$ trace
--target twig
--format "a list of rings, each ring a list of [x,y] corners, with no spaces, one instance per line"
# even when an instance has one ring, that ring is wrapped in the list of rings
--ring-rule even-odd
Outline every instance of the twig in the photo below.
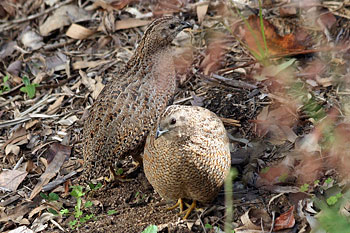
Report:
[[[11,25],[21,23],[32,20],[49,13],[59,8],[64,5],[68,4],[74,1],[75,0],[66,0],[66,1],[59,3],[56,5],[50,8],[36,14],[28,16],[28,17],[17,19],[11,21],[4,24],[5,25],[0,25],[0,31],[3,31],[11,29]]]
[[[250,89],[248,90],[259,88],[256,85],[250,84],[240,80],[235,80],[226,78],[222,76],[216,74],[212,74],[211,77],[206,76],[204,75],[200,75],[203,77],[210,80],[211,79],[218,80],[216,81],[222,82],[230,86],[236,87],[239,88],[243,88]]]
[[[63,183],[67,180],[73,176],[77,174],[77,172],[75,171],[73,171],[61,178],[56,180],[49,183],[44,186],[43,185],[42,191],[46,192],[51,190],[58,186],[59,185]]]

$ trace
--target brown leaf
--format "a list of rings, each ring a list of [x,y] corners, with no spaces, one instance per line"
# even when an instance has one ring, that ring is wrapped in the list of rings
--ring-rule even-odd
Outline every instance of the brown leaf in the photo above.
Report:
[[[26,171],[12,170],[6,170],[1,173],[0,174],[0,189],[10,190],[11,191],[15,192],[28,173]]]
[[[32,50],[36,50],[39,49],[45,45],[43,42],[43,38],[35,32],[30,30],[29,30],[22,35],[21,40],[22,44],[26,47],[28,47],[32,49]]]
[[[66,158],[70,156],[71,151],[71,147],[62,145],[63,144],[57,143],[53,143],[47,151],[48,165],[45,171],[41,176],[38,183],[37,184],[34,188],[31,194],[29,199],[33,199],[42,189],[42,187],[48,183],[59,171]]]
[[[13,75],[15,76],[19,76],[19,75],[22,70],[22,61],[18,60],[17,60],[13,62],[8,66],[7,71],[8,72]]]
[[[59,110],[59,108],[61,105],[63,101],[65,96],[59,96],[61,97],[57,98],[55,102],[49,106],[46,113],[50,115],[53,114]]]
[[[197,5],[196,10],[198,21],[200,25],[203,21],[208,9],[209,3],[210,2],[204,2]]]
[[[68,29],[66,33],[67,36],[72,38],[80,40],[85,39],[94,34],[95,33],[94,31],[80,25],[76,24],[72,24]]]
[[[54,15],[49,16],[41,26],[40,24],[39,31],[40,29],[40,34],[44,36],[47,36],[53,31],[69,25],[73,22],[81,21],[82,20],[86,19],[90,19],[90,14],[76,5],[66,5],[57,9],[53,14]]]
[[[294,206],[291,206],[288,211],[282,214],[277,218],[276,218],[273,230],[276,231],[284,229],[292,228],[295,224],[294,211]]]
[[[115,22],[115,30],[119,30],[133,28],[147,25],[151,22],[148,20],[144,20],[132,18],[128,18],[128,19],[119,20]]]
[[[271,219],[267,212],[263,209],[259,209],[253,208],[251,209],[249,209],[245,214],[241,216],[241,220],[244,226],[247,230],[261,230],[261,226],[264,226],[264,228],[270,228],[271,223]]]

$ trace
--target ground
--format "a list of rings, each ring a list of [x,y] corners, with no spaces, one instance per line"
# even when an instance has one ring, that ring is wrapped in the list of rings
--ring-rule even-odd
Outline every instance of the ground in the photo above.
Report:
[[[0,2],[0,174],[0,232],[16,232],[25,229],[29,232],[140,232],[152,225],[157,226],[158,232],[224,232],[234,228],[236,232],[272,232],[306,232],[321,230],[325,232],[346,232],[350,229],[348,177],[350,149],[349,105],[350,81],[348,73],[349,61],[349,5],[336,2],[321,2],[317,5],[306,3],[291,4],[287,1],[263,1],[261,6],[252,1],[216,1],[204,2],[175,0],[163,1],[75,1],[12,0]],[[91,106],[106,83],[117,76],[118,71],[130,58],[147,25],[153,19],[170,13],[192,24],[193,28],[179,34],[173,43],[178,85],[174,104],[202,106],[216,113],[224,122],[231,144],[232,168],[239,173],[234,180],[228,180],[213,203],[203,205],[186,220],[177,215],[178,210],[166,210],[175,203],[167,203],[155,192],[147,180],[141,167],[135,167],[131,157],[115,162],[124,180],[109,184],[100,179],[91,183],[104,185],[100,188],[88,187],[78,182],[79,175],[83,172],[82,133],[84,122]],[[264,27],[263,37],[261,31],[262,23]]]

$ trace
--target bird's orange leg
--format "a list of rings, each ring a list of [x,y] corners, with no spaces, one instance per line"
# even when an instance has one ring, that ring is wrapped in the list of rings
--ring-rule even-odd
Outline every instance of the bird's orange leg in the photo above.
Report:
[[[185,213],[185,217],[184,215],[183,220],[186,220],[190,214],[196,207],[196,200],[193,200],[193,201],[190,207],[184,211],[182,211],[178,214],[180,215],[184,213]]]
[[[184,206],[184,205],[183,201],[180,197],[177,202],[174,206],[167,208],[167,210],[172,210],[178,207],[180,208],[180,213],[183,212]]]

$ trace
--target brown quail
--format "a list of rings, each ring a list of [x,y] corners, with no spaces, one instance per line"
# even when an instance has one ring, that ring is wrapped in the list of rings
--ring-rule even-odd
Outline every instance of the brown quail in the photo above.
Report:
[[[173,96],[176,88],[174,66],[171,54],[171,42],[182,29],[190,27],[188,23],[184,22],[177,18],[173,17],[164,17],[155,20],[148,26],[134,54],[124,67],[115,75],[115,78],[106,85],[91,108],[90,113],[84,125],[83,139],[84,145],[83,151],[84,159],[84,171],[80,181],[88,181],[94,178],[107,177],[110,169],[118,159],[121,159],[127,155],[131,155],[137,159],[143,148],[146,137],[159,116],[164,110]]]
[[[229,171],[231,161],[230,156],[229,141],[222,121],[212,112],[204,108],[193,106],[188,106],[172,105],[167,108],[158,121],[158,122],[147,138],[143,158],[144,171],[147,178],[154,188],[162,198],[169,200],[178,200],[178,202],[174,207],[180,205],[180,210],[183,211],[183,199],[188,199],[193,200],[191,207],[187,210],[184,219],[188,217],[190,213],[196,205],[196,201],[204,203],[210,202],[215,198]]]

